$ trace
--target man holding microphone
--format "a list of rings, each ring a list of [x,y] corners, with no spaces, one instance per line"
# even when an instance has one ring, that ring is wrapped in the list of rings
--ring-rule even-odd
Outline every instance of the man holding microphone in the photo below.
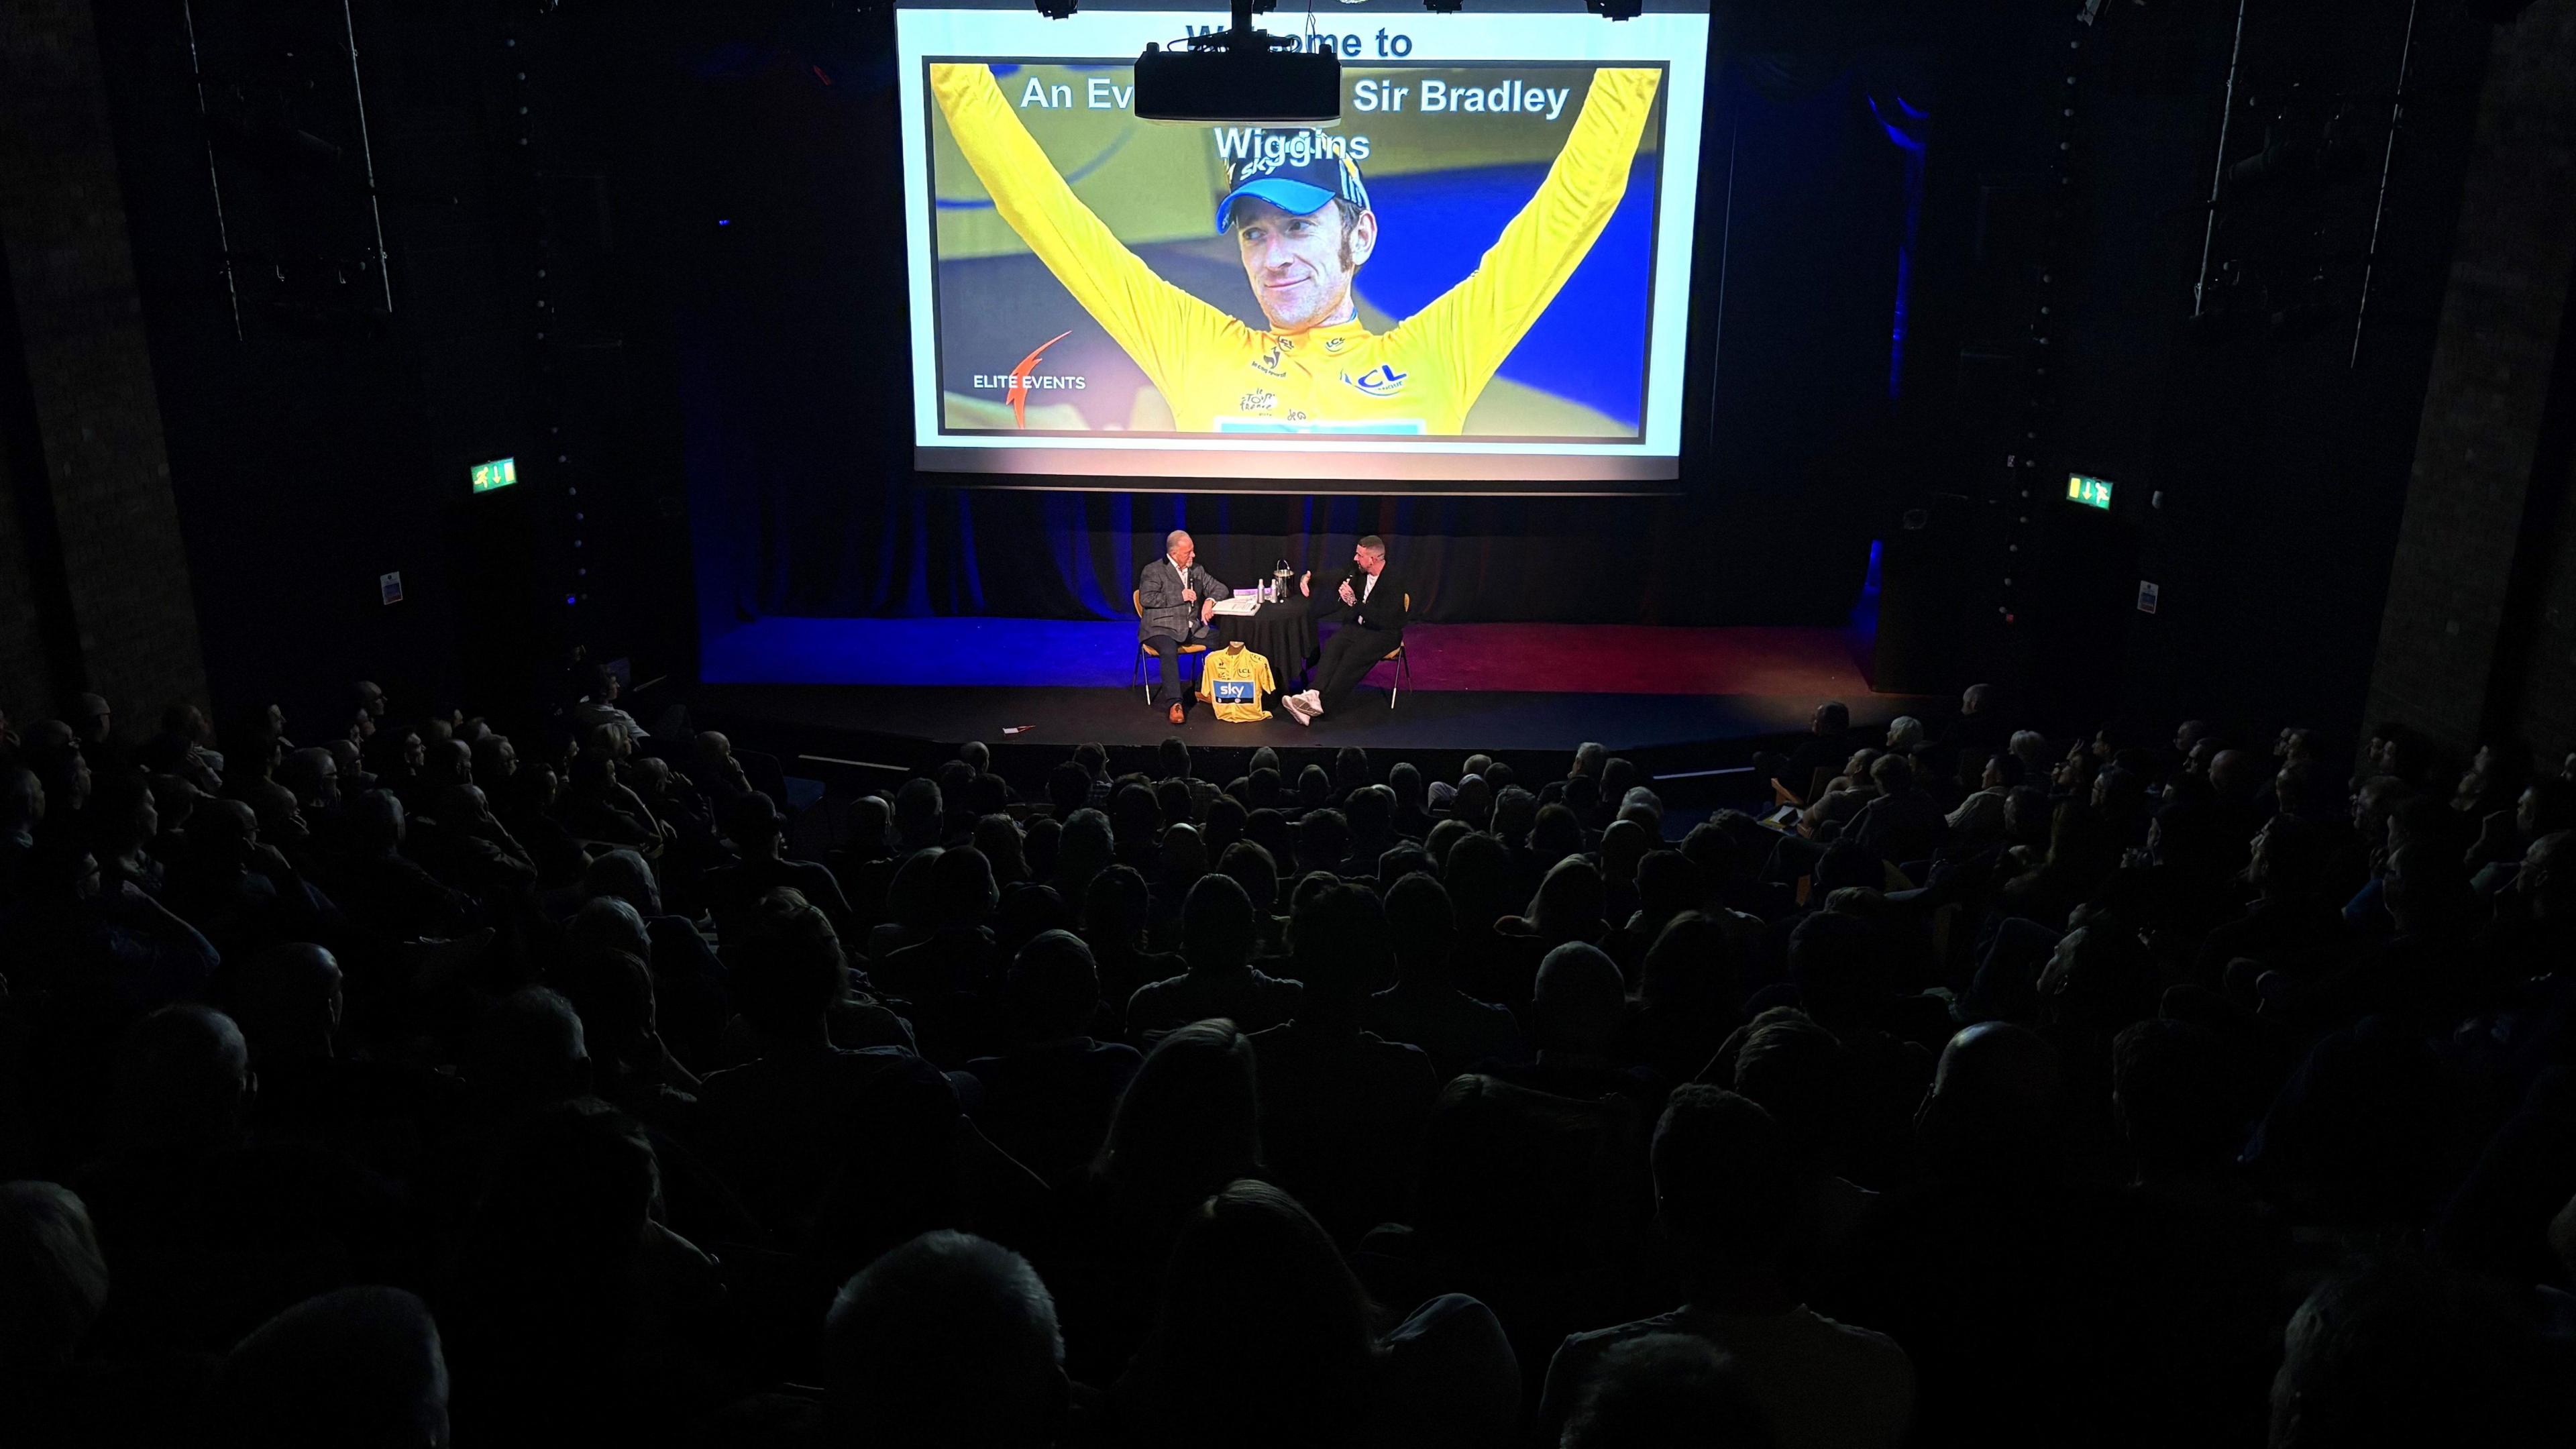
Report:
[[[1385,540],[1373,533],[1357,541],[1352,567],[1331,590],[1317,595],[1311,570],[1300,578],[1300,592],[1309,599],[1309,612],[1341,622],[1341,628],[1324,644],[1315,674],[1315,686],[1298,695],[1282,697],[1282,705],[1304,725],[1311,725],[1318,716],[1344,712],[1354,689],[1371,668],[1400,645],[1407,618],[1406,584],[1388,565]]]
[[[1187,532],[1176,529],[1166,536],[1166,557],[1145,567],[1138,581],[1141,646],[1158,656],[1161,674],[1160,702],[1166,705],[1170,724],[1184,723],[1186,694],[1180,676],[1182,644],[1206,644],[1215,602],[1231,596],[1231,589],[1195,563],[1195,543]]]

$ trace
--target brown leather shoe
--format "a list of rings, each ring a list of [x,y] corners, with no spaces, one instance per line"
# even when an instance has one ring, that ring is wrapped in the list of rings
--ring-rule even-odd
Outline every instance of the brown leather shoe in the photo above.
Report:
[[[1176,702],[1170,706],[1168,714],[1169,722],[1174,725],[1182,725],[1185,721],[1185,712],[1183,706]]]

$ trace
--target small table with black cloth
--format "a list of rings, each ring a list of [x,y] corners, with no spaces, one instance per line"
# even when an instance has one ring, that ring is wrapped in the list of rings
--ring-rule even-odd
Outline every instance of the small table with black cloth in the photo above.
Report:
[[[1275,708],[1280,692],[1293,692],[1291,681],[1302,681],[1317,652],[1317,630],[1304,598],[1265,603],[1251,615],[1216,614],[1210,622],[1217,649],[1240,639],[1247,648],[1268,658],[1273,679],[1280,689],[1264,696],[1263,708]]]

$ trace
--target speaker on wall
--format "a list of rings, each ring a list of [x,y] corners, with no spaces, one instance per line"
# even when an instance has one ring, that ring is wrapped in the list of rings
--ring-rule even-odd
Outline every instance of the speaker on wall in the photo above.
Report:
[[[1937,694],[1964,688],[1967,659],[1967,626],[1971,604],[1968,575],[1970,503],[1963,497],[1943,493],[1906,509],[1881,540],[1879,563],[1880,588],[1871,684],[1874,692]]]

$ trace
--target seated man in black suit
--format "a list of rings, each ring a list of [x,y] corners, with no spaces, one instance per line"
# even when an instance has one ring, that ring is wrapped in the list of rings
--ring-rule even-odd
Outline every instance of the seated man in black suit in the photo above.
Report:
[[[1406,583],[1387,563],[1385,540],[1370,534],[1357,541],[1353,567],[1334,589],[1317,596],[1311,571],[1300,578],[1300,589],[1318,616],[1340,620],[1341,628],[1324,644],[1314,677],[1316,686],[1298,695],[1282,697],[1283,706],[1305,726],[1320,716],[1344,711],[1354,690],[1369,669],[1400,645],[1407,618]]]

